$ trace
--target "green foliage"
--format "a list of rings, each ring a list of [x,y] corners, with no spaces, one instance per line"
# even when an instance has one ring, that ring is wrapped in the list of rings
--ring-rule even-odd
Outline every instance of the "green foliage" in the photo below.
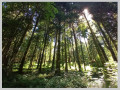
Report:
[[[107,84],[103,87],[115,88],[119,87],[117,86],[118,76],[117,78],[118,72],[117,63],[111,60],[111,61],[105,63],[104,72],[103,71],[104,75],[104,79],[106,83]]]
[[[83,32],[86,32],[84,31],[88,28],[87,27],[84,23],[80,23],[78,29],[79,30]]]
[[[50,19],[48,18],[52,18],[53,19],[54,18],[56,13],[58,13],[58,10],[52,5],[55,3],[48,2],[44,3],[44,9],[43,7],[45,19],[48,20]]]
[[[5,81],[7,80],[3,80],[3,89],[4,87],[11,88],[34,88],[32,87],[40,88],[44,88],[46,83],[46,79],[42,78],[35,78],[31,80],[30,81],[30,77],[27,75],[22,75],[24,76],[20,75],[18,75],[14,77],[15,78],[10,81],[9,80]]]
[[[3,82],[2,85],[3,83],[3,88],[5,87],[10,88],[14,87],[15,88],[86,88],[87,86],[87,78],[84,76],[80,76],[82,75],[78,72],[70,72],[70,73],[62,75],[63,76],[56,76],[47,78],[47,76],[50,76],[45,74],[36,75],[32,74],[32,75],[27,74],[23,75],[17,75],[8,79],[9,78],[4,78]]]
[[[92,2],[94,3],[86,3],[78,2],[80,3],[70,2],[27,2],[3,2],[2,5],[2,36],[2,55],[3,61],[2,65],[3,69],[3,76],[2,81],[3,87],[28,88],[78,88],[97,87],[97,83],[95,78],[104,80],[104,84],[103,87],[117,87],[117,63],[112,61],[113,59],[112,55],[117,56],[117,49],[115,45],[117,42],[117,7],[116,3],[101,3],[103,2],[98,3]],[[86,11],[86,18],[85,20],[84,14],[81,19],[80,17],[85,9]],[[55,69],[55,75],[60,68],[60,76],[54,76],[54,71]],[[69,73],[64,73],[65,69],[66,65]],[[104,32],[105,33],[100,32],[99,30],[100,26]],[[40,65],[37,69],[38,61],[40,59]],[[91,19],[87,20],[88,17],[91,13]],[[53,71],[51,70],[51,66],[55,66]],[[113,53],[111,53],[110,46],[112,50],[113,48]],[[17,74],[18,69],[21,74]],[[55,60],[52,59],[55,54]],[[40,73],[35,74],[38,70]],[[103,78],[99,77],[103,74]],[[29,66],[33,63],[30,69]],[[22,68],[21,73],[19,68]],[[82,71],[84,72],[78,72],[78,70]],[[104,39],[104,33],[106,37]],[[100,23],[100,25],[95,24]],[[87,9],[84,7],[88,7]],[[51,62],[56,61],[53,63]],[[103,68],[100,70],[98,69]]]

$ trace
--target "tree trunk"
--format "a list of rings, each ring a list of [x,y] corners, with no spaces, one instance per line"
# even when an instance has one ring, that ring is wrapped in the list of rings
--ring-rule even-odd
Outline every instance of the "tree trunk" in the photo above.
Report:
[[[66,40],[65,27],[65,22],[64,24],[64,36],[65,48],[65,72],[68,72],[68,68],[67,61],[67,51],[66,44]]]
[[[46,47],[47,39],[48,32],[48,28],[47,27],[45,34],[44,45],[42,53],[40,63],[39,70],[40,74],[42,70],[42,65],[43,61],[44,53]]]
[[[52,63],[51,71],[55,70],[54,69],[55,57],[56,48],[57,42],[57,34],[58,34],[56,29],[56,35],[55,40],[54,51]]]
[[[56,67],[55,75],[60,75],[60,41],[61,29],[61,25],[59,20],[59,24],[58,37],[58,43],[57,54]]]
[[[71,69],[71,57],[70,52],[71,54],[70,47],[69,40],[67,38],[68,44],[68,58],[69,56],[68,60],[70,69]]]
[[[29,48],[34,35],[34,33],[38,24],[40,16],[40,14],[37,18],[37,20],[34,28],[31,36],[27,45],[27,47],[24,53],[24,55],[21,61],[21,63],[19,67],[19,73],[22,73],[23,67],[25,60],[25,58],[27,54]]]
[[[77,40],[76,35],[73,24],[72,23],[72,28],[74,36],[75,44],[76,48],[75,46],[76,50],[77,62],[78,63],[79,71],[83,71],[81,69],[81,62],[78,51]]]
[[[118,51],[117,46],[110,34],[108,30],[106,28],[104,24],[102,22],[102,24],[105,29],[105,30],[113,44],[116,50],[117,51]]]
[[[85,62],[83,50],[82,46],[81,37],[82,36],[79,36],[80,40],[80,44],[82,55],[83,62],[84,64],[84,68],[86,72],[85,64],[86,66]]]
[[[50,51],[49,55],[49,59],[48,66],[50,65],[51,59],[51,52],[52,44],[52,40],[51,38],[50,45],[50,49],[49,53]]]
[[[92,35],[92,37],[95,44],[96,48],[97,51],[101,59],[103,64],[105,63],[105,61],[108,61],[107,55],[106,54],[103,48],[102,47],[99,42],[97,38],[94,33],[91,27],[90,26],[89,22],[88,21],[86,17],[85,14],[83,14],[86,20]],[[102,55],[101,55],[100,51],[97,49],[99,47],[102,53]],[[102,55],[104,56],[104,59],[103,58]],[[103,59],[103,60],[102,60]],[[104,60],[104,61],[103,60]]]
[[[76,60],[74,50],[73,43],[72,32],[71,30],[71,37],[72,45],[73,57],[74,60],[73,61],[75,65],[76,68],[76,62],[75,64]]]
[[[90,56],[90,55],[87,45],[86,41],[85,40],[85,36],[84,38],[85,44],[87,51],[88,55],[88,59],[91,60],[92,60]]]
[[[9,50],[12,40],[10,40],[12,39],[8,40],[8,42],[2,53],[2,63],[4,67],[7,67],[8,63],[7,54]]]
[[[62,42],[62,66],[64,70],[64,54],[63,56],[64,48],[64,44]],[[64,37],[62,35],[62,41]]]
[[[91,60],[90,62],[92,62],[92,60],[96,59],[96,56],[95,58],[93,52],[94,54],[94,52],[98,54],[100,58],[101,59],[99,59],[102,64],[102,66],[103,66],[105,62],[104,61],[104,57],[103,57],[99,48],[96,41],[93,41],[94,46],[92,44],[92,49],[95,49],[97,52],[90,50],[90,46],[89,45],[89,50],[88,48]],[[90,43],[92,42],[88,40],[88,43]],[[93,40],[93,38],[91,39]],[[97,49],[97,47],[98,47],[98,48]],[[100,63],[99,62],[99,64],[100,64]]]
[[[35,55],[37,47],[37,43],[38,39],[36,42],[36,43],[32,56],[31,61],[30,59],[29,69],[31,69],[32,65],[33,59]]]
[[[102,33],[107,43],[109,51],[110,51],[112,56],[115,62],[116,61],[117,61],[116,55],[115,54],[110,43],[109,44],[109,39],[108,41],[107,37],[104,32],[100,26],[100,23],[97,22],[99,29]]]
[[[31,22],[27,25],[27,26],[23,33],[21,38],[18,44],[15,48],[12,53],[12,55],[10,59],[12,61],[14,61],[17,54],[22,43],[24,39],[26,34],[29,29]]]
[[[39,66],[41,58],[41,51],[43,50],[40,50],[38,61],[37,68],[38,70]]]
[[[46,61],[46,53],[47,53],[45,49],[44,57],[45,56],[43,60],[44,62],[43,66],[45,67]],[[46,47],[46,49],[47,49],[47,48]]]

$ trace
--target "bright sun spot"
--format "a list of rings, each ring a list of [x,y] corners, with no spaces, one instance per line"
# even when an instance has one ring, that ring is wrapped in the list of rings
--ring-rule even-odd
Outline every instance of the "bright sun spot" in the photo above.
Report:
[[[74,70],[76,68],[72,66],[71,65],[71,69]]]
[[[86,42],[87,43],[88,42],[87,38],[83,39],[85,38],[81,37],[81,42],[85,43]]]
[[[84,16],[80,16],[79,19],[82,19],[83,17]]]
[[[88,14],[88,9],[84,9],[83,13],[84,12],[86,14]]]
[[[93,69],[89,66],[91,65],[87,66],[86,65],[86,70],[90,70],[89,71]]]
[[[84,9],[83,12],[85,15],[87,19],[91,21],[93,16],[94,15],[90,14],[88,9]]]

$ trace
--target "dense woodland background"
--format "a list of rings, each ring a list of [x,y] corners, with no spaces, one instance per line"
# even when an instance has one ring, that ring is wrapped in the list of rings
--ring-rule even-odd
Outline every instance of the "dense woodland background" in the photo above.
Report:
[[[45,88],[49,87],[50,88],[89,88],[94,87],[103,88],[116,88],[117,86],[118,73],[117,72],[117,65],[118,61],[117,56],[117,12],[117,2],[3,2],[2,5],[2,86],[5,88],[10,87]]]

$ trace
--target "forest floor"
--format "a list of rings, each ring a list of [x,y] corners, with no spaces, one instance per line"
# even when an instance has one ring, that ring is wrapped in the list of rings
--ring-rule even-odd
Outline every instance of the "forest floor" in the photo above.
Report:
[[[21,75],[16,72],[13,73],[11,77],[5,78],[3,78],[2,87],[5,88],[117,88],[117,74],[115,71],[114,73],[112,69],[106,70],[108,69],[104,70],[103,69],[105,68],[98,68],[94,67],[91,69],[87,70],[83,73],[76,71],[68,71],[68,73],[66,73],[63,71],[61,71],[61,75],[60,76],[56,76],[55,77],[54,72],[45,73],[39,74],[35,69],[34,72],[25,72],[25,73]],[[108,73],[104,72],[107,71],[107,72]]]

